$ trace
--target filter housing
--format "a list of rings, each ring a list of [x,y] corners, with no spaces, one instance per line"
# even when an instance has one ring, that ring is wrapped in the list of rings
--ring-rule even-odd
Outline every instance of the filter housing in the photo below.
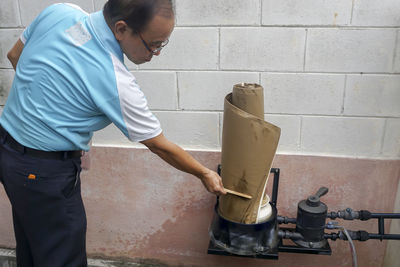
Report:
[[[277,254],[278,250],[278,235],[277,210],[275,206],[271,204],[272,213],[268,220],[261,223],[253,224],[244,224],[231,221],[224,218],[218,214],[218,202],[215,207],[215,212],[209,231],[210,240],[213,245],[227,252],[238,255],[249,256],[264,255]]]

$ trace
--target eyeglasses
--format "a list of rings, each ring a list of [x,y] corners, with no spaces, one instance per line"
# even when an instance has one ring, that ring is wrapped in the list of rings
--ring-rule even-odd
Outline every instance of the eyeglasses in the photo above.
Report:
[[[154,50],[150,49],[149,45],[145,42],[140,33],[139,32],[139,36],[140,38],[143,43],[143,44],[148,51],[154,55],[156,55],[158,53],[168,44],[169,40],[170,39],[168,39],[161,43],[161,45],[155,49]]]

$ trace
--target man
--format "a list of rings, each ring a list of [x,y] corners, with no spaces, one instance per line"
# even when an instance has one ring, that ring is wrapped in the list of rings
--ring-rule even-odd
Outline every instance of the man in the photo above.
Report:
[[[66,267],[86,266],[85,238],[86,228],[86,217],[80,193],[80,158],[82,150],[86,151],[93,132],[103,128],[112,122],[131,140],[141,142],[164,160],[176,168],[197,176],[209,192],[217,194],[225,194],[221,179],[216,173],[203,166],[178,146],[167,140],[162,133],[159,122],[149,110],[144,96],[132,75],[123,64],[123,53],[137,65],[150,61],[154,55],[158,56],[165,45],[174,27],[174,15],[171,0],[109,0],[102,11],[88,15],[78,7],[70,4],[55,4],[45,9],[24,32],[9,53],[8,57],[16,72],[12,88],[0,120],[0,177],[12,206],[14,228],[17,245],[17,266]]]

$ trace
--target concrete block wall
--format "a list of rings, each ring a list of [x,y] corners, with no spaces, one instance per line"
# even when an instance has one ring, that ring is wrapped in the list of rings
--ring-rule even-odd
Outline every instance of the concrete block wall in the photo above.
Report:
[[[261,0],[176,0],[176,27],[166,48],[152,62],[138,66],[126,61],[128,68],[133,72],[146,95],[150,107],[161,121],[166,136],[186,148],[210,150],[219,150],[221,145],[223,99],[236,82],[258,82],[265,88],[265,119],[283,128],[278,153],[344,156],[349,157],[400,158],[400,0],[343,0],[331,1],[325,0],[283,1]],[[13,74],[5,55],[21,32],[44,7],[56,1],[48,0],[2,0],[0,4],[0,104],[4,105]],[[132,145],[112,126],[95,135],[93,145]],[[89,12],[101,9],[106,0],[69,0]]]

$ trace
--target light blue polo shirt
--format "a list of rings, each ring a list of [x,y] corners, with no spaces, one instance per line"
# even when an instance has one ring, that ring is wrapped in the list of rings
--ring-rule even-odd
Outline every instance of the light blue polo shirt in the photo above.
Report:
[[[24,48],[19,59],[12,87],[0,120],[1,125],[20,143],[28,147],[46,151],[89,150],[88,144],[94,131],[100,130],[112,122],[132,141],[143,141],[159,135],[162,131],[159,122],[149,109],[144,95],[137,84],[135,78],[127,69],[123,62],[123,54],[119,45],[112,32],[106,23],[102,11],[88,14],[77,6],[69,4],[54,4],[44,10],[21,35],[21,40],[24,44]]]

